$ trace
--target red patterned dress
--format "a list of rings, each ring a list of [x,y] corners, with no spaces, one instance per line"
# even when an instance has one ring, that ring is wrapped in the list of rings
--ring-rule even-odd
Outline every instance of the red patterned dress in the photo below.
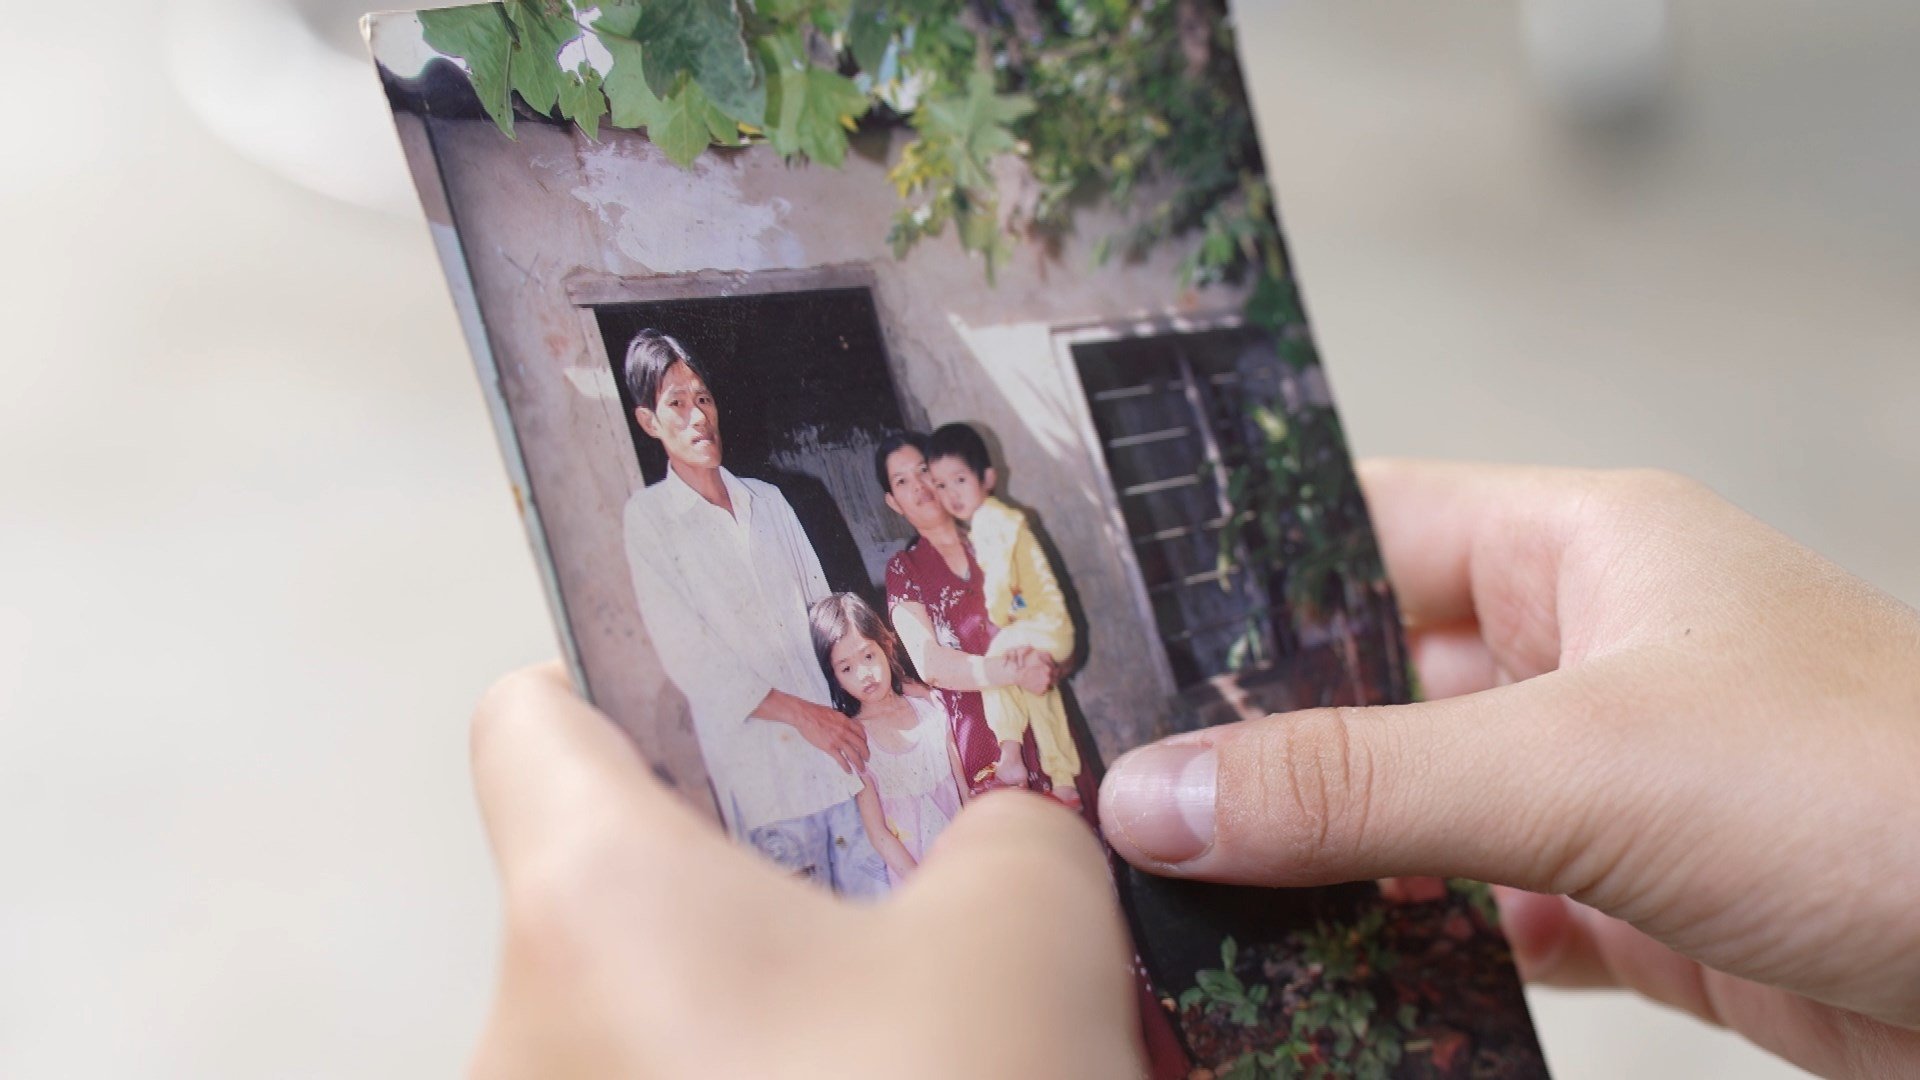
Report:
[[[973,655],[984,655],[998,630],[988,618],[981,573],[970,543],[967,547],[968,569],[966,578],[956,576],[933,545],[917,537],[890,560],[885,571],[889,619],[896,604],[919,603],[929,611],[938,644]],[[973,795],[993,787],[993,765],[998,759],[998,743],[986,721],[983,700],[978,692],[935,690],[951,719],[954,739]],[[1150,1075],[1154,1080],[1181,1080],[1189,1075],[1190,1061],[1137,956],[1134,966]],[[1047,792],[1051,787],[1041,767],[1031,730],[1024,736],[1022,756],[1028,770],[1028,787]],[[1090,770],[1083,770],[1078,780],[1082,814],[1098,830]],[[1095,762],[1094,756],[1081,747],[1082,762]]]
[[[898,603],[919,603],[929,612],[938,644],[973,656],[985,655],[997,629],[988,618],[981,571],[968,544],[968,572],[965,579],[954,574],[934,545],[917,537],[887,563],[885,579],[889,619]],[[993,766],[999,756],[999,745],[987,723],[982,698],[978,692],[935,689],[951,720],[954,740],[972,795],[993,788]],[[1044,792],[1050,789],[1030,730],[1023,738],[1022,756],[1027,766],[1030,787]]]

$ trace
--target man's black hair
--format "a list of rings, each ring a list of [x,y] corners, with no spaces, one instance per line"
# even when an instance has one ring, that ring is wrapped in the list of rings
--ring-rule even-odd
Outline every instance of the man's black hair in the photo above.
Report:
[[[627,348],[623,364],[625,380],[635,406],[652,410],[657,407],[659,391],[667,371],[676,363],[683,364],[704,383],[708,381],[704,370],[675,338],[663,332],[650,328],[639,331]]]
[[[971,425],[956,422],[944,425],[934,431],[930,438],[926,455],[929,463],[949,457],[959,457],[983,482],[987,471],[992,465],[986,442]]]
[[[889,457],[904,447],[912,447],[920,451],[923,457],[930,460],[928,437],[917,432],[905,431],[892,431],[882,438],[875,451],[875,472],[883,494],[891,494],[887,463]]]

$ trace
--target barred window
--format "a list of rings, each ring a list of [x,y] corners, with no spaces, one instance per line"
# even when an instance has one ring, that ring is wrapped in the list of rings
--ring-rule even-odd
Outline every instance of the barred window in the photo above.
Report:
[[[1177,686],[1184,688],[1235,669],[1250,636],[1262,642],[1260,654],[1271,657],[1271,614],[1266,567],[1249,574],[1242,553],[1221,557],[1221,534],[1230,512],[1228,471],[1245,463],[1249,444],[1246,404],[1250,400],[1276,400],[1279,361],[1263,337],[1244,330],[1226,329],[1073,343],[1071,349],[1125,525]]]

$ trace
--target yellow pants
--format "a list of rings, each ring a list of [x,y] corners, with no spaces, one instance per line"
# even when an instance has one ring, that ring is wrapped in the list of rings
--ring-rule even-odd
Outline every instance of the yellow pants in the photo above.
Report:
[[[1062,694],[1056,689],[1037,696],[1017,686],[992,687],[982,691],[985,719],[999,742],[1019,742],[1027,731],[1032,729],[1042,769],[1056,789],[1074,787],[1083,766],[1067,720]],[[1017,647],[1035,647],[1059,662],[1072,647],[1056,652],[1062,637],[1039,628],[1016,626],[997,633],[987,653],[995,657]]]

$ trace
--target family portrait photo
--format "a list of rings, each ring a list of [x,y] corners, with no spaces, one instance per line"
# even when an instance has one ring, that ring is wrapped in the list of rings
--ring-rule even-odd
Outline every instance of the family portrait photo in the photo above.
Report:
[[[1278,219],[1225,5],[1208,0],[898,5],[818,2],[686,6],[709,48],[682,49],[638,5],[514,2],[372,17],[367,29],[575,680],[669,784],[735,838],[789,872],[856,902],[878,902],[908,879],[971,799],[1008,787],[1060,802],[1096,828],[1102,769],[1128,749],[1170,734],[1299,708],[1411,701],[1418,685]],[[1154,879],[1114,860],[1115,887],[1131,927],[1143,1027],[1156,1077],[1537,1077],[1545,1071],[1489,894],[1472,882],[1400,881],[1275,892]]]

